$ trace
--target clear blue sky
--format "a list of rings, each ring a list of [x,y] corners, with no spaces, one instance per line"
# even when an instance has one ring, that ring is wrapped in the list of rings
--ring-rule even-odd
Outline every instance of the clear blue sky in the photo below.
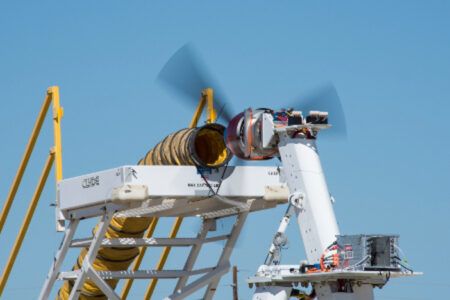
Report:
[[[336,85],[346,111],[349,135],[348,142],[321,140],[319,146],[330,189],[336,199],[335,209],[342,233],[399,233],[401,246],[415,269],[426,272],[421,278],[394,280],[377,294],[379,299],[442,299],[450,293],[448,280],[450,240],[449,125],[447,114],[450,110],[450,3],[445,1],[283,1],[277,4],[267,1],[96,1],[64,2],[60,1],[1,1],[0,6],[0,161],[0,199],[5,198],[47,87],[59,84],[65,113],[63,124],[64,172],[67,177],[135,162],[168,133],[187,125],[193,111],[155,83],[155,77],[168,58],[187,41],[195,44],[226,91],[236,112],[250,106],[279,106],[318,84],[331,80]],[[51,180],[44,193],[23,248],[4,294],[4,299],[33,299],[37,296],[62,235],[55,233],[53,209],[49,206],[55,196]],[[243,281],[262,261],[285,207],[251,215],[231,262],[241,269],[239,286],[242,299],[248,299],[252,292]],[[0,238],[0,266],[3,266],[32,193],[52,139],[51,124],[47,122],[4,232]],[[290,247],[284,254],[284,263],[298,263],[304,256],[296,225],[289,227]],[[226,275],[218,289],[218,299],[231,299],[230,277]],[[168,294],[173,286],[171,281],[158,287],[155,300]],[[181,266],[182,252],[171,257],[169,267]],[[146,282],[140,282],[132,293],[137,300],[142,293]],[[153,259],[160,254],[152,250],[145,268],[151,268]],[[169,231],[168,223],[157,232],[160,236]],[[209,257],[219,250],[220,244],[212,247]],[[88,236],[92,223],[81,228]],[[74,251],[67,267],[74,262]]]

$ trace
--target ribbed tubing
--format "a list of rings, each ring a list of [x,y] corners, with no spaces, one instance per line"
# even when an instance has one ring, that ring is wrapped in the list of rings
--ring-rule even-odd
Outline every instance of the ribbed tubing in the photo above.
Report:
[[[219,167],[227,163],[231,158],[231,154],[225,145],[223,137],[224,133],[224,126],[217,124],[208,124],[202,127],[187,129],[183,129],[169,135],[152,149],[139,161],[138,165],[195,165],[201,167]],[[96,270],[107,271],[116,271],[127,270],[133,261],[139,255],[139,247],[119,248],[105,248],[101,247],[94,261],[93,265]],[[122,218],[114,217],[111,222],[105,234],[105,238],[142,238],[144,234],[151,222],[153,218],[136,218],[132,217]],[[106,300],[107,298],[97,286],[90,280],[86,280],[83,286],[79,299],[84,300]],[[68,300],[74,281],[65,281],[58,292],[56,300]],[[72,270],[77,270],[81,268],[88,248],[82,248],[78,258]],[[119,280],[105,280],[114,289],[117,285]],[[94,228],[93,233],[97,230],[98,225]]]

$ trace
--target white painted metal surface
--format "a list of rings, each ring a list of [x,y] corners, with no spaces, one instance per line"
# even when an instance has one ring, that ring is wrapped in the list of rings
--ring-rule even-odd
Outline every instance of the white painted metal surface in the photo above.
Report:
[[[244,224],[249,211],[237,214],[233,228],[229,234],[221,236],[207,237],[207,234],[215,220],[205,219],[202,228],[196,238],[154,238],[144,239],[140,238],[112,239],[105,239],[104,235],[113,215],[112,211],[106,211],[102,217],[94,237],[85,239],[73,239],[79,220],[75,219],[71,222],[66,230],[66,235],[55,258],[39,297],[40,300],[47,300],[56,280],[75,280],[69,299],[78,299],[85,280],[89,278],[96,284],[109,299],[119,299],[117,293],[104,281],[108,279],[149,279],[153,278],[164,279],[179,279],[177,287],[172,294],[165,299],[173,300],[184,299],[198,290],[207,286],[204,299],[212,299],[220,279],[230,268],[230,256]],[[129,247],[130,245],[148,247],[174,246],[179,247],[193,247],[183,269],[177,270],[98,271],[92,265],[100,247]],[[224,239],[226,242],[216,266],[197,269],[194,269],[194,265],[203,244]],[[88,247],[88,251],[80,270],[61,272],[60,269],[67,251],[71,248]],[[191,276],[201,276],[194,281],[187,284]]]
[[[421,275],[423,273],[416,272],[412,273],[403,271],[393,272],[395,271],[362,271],[344,270],[338,269],[327,272],[305,273],[300,273],[300,265],[280,265],[266,266],[262,265],[258,270],[257,275],[247,279],[247,283],[254,284],[264,283],[269,284],[287,284],[293,282],[305,282],[322,283],[335,281],[338,279],[350,279],[361,284],[383,285],[391,278],[409,277]]]
[[[255,293],[252,298],[252,300],[285,300],[290,298],[290,296],[292,289],[291,287],[277,286],[259,286],[258,288],[257,286]]]
[[[102,240],[111,221],[113,213],[111,212],[106,212],[103,216],[94,235],[92,242],[86,255],[84,259],[81,267],[81,271],[77,277],[73,286],[71,292],[69,296],[69,300],[74,300],[79,298],[83,284],[87,278],[91,279],[102,291],[106,295],[108,299],[119,300],[121,299],[97,273],[93,265],[95,259],[98,251],[101,245]]]
[[[75,220],[72,222],[70,222],[69,226],[66,228],[63,240],[59,247],[58,251],[56,253],[53,261],[41,291],[38,299],[48,299],[52,288],[56,280],[61,268],[62,264],[69,249],[71,241],[73,240],[74,235],[79,223],[79,220]]]
[[[336,240],[339,230],[332,204],[331,196],[328,189],[317,150],[315,140],[304,137],[293,138],[286,128],[276,129],[279,138],[278,149],[283,168],[282,176],[286,181],[290,193],[289,201],[295,212],[307,259],[309,264],[316,264],[320,262],[320,258],[326,248]],[[285,268],[291,271],[293,267],[288,265],[274,266],[268,266],[263,265],[259,269],[256,277],[254,277],[252,283],[258,284],[253,299],[265,299],[269,300],[280,299],[286,300],[290,298],[288,287],[303,281],[311,283],[319,300],[356,299],[360,300],[373,299],[373,287],[369,284],[363,284],[355,288],[355,292],[341,295],[335,291],[330,283],[320,281],[316,282],[307,277],[300,278],[291,276],[284,281],[273,281],[271,277],[276,277],[279,269]],[[289,221],[289,210],[280,224],[279,232],[284,232]],[[270,258],[275,248],[272,243],[268,257]],[[269,275],[263,271],[267,266]],[[341,278],[337,276],[334,281]],[[265,281],[268,277],[271,280]]]
[[[291,194],[295,194],[298,199],[298,203],[295,207],[295,212],[297,216],[297,221],[299,226],[306,255],[309,263],[318,263],[323,252],[329,245],[335,241],[335,237],[339,234],[339,230],[333,208],[329,191],[325,179],[316,146],[315,140],[301,138],[291,139],[283,132],[280,137],[279,151],[283,166],[283,171]]]
[[[211,196],[211,189],[216,190],[220,187],[220,195],[226,197],[262,198],[268,193],[266,188],[271,187],[275,190],[283,185],[276,167],[231,167],[223,168],[207,173],[203,173],[203,179],[196,167],[188,166],[125,166],[63,180],[58,184],[58,195],[61,211],[67,219],[71,219],[71,213],[76,212],[78,217],[101,213],[88,210],[109,202],[117,210],[123,210],[133,206],[133,200],[140,202],[146,199],[164,198],[169,199],[203,197]],[[127,197],[127,192],[132,194]],[[148,195],[143,194],[145,190]]]
[[[250,212],[274,207],[287,201],[286,185],[280,180],[278,169],[274,167],[227,167],[200,175],[195,167],[175,166],[126,166],[68,179],[59,182],[58,193],[61,210],[69,222],[66,234],[50,270],[39,299],[47,299],[56,280],[76,280],[69,299],[78,299],[80,290],[86,278],[92,279],[109,299],[118,299],[118,295],[105,283],[105,279],[122,279],[126,278],[141,279],[158,278],[162,279],[169,278],[179,279],[175,290],[167,299],[183,299],[202,288],[207,287],[203,299],[212,299],[220,279],[230,268],[229,260],[233,249],[247,216]],[[94,270],[92,263],[100,247],[130,247],[130,246],[153,247],[169,246],[176,247],[193,247],[182,270],[148,270],[108,272]],[[121,217],[137,217],[194,216],[203,218],[203,226],[196,238],[139,238],[105,239],[104,233],[112,216]],[[203,244],[224,239],[225,245],[216,266],[194,270],[194,265]],[[81,270],[65,272],[59,271],[69,248],[89,247],[89,249]],[[74,234],[80,220],[101,215],[101,221],[94,237],[74,239]],[[208,237],[208,232],[216,218],[235,215],[235,223],[229,234],[218,236]],[[189,281],[195,275],[200,277],[190,283]]]
[[[333,270],[328,272],[304,273],[300,273],[300,265],[280,265],[266,266],[262,265],[258,270],[257,275],[246,279],[250,285],[257,285],[253,300],[260,299],[265,299],[270,300],[277,299],[281,299],[285,300],[290,299],[288,293],[286,298],[281,297],[286,294],[279,292],[284,289],[288,289],[292,284],[307,283],[311,283],[314,287],[316,291],[318,299],[347,300],[368,300],[373,299],[373,286],[383,287],[391,278],[409,277],[423,275],[419,272],[413,272],[400,271],[396,272],[392,271],[365,271],[339,270]],[[333,291],[332,286],[338,280],[348,280],[352,285],[353,293],[342,293]]]

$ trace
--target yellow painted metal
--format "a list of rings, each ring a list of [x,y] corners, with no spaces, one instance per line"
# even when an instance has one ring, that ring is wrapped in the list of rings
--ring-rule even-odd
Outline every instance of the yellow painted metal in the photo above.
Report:
[[[144,256],[147,249],[147,247],[141,247],[140,252],[134,263],[132,267],[132,271],[136,271],[139,270],[141,264]],[[121,294],[121,299],[124,300],[128,297],[129,292],[133,283],[133,279],[127,279],[124,284]],[[147,231],[146,230],[145,238],[149,238],[152,237],[159,219],[157,218],[153,218],[153,219]]]
[[[51,97],[48,93],[45,98],[31,134],[21,161],[10,189],[6,200],[3,206],[2,211],[0,217],[0,233],[1,233],[5,222],[18,189],[22,179],[24,173],[38,137],[47,112],[51,102]]]
[[[63,179],[62,153],[61,128],[61,121],[63,117],[63,109],[60,105],[59,88],[58,86],[53,86],[47,89],[47,94],[51,96],[52,101],[53,111],[53,117],[54,138],[55,160],[55,178],[56,184]],[[59,220],[57,216],[56,225],[57,231],[61,232],[65,229],[63,220]],[[56,204],[59,208],[59,200],[57,197],[56,201],[58,202]]]
[[[59,89],[57,86],[53,86],[47,89],[47,94],[51,96],[53,107],[53,115],[54,137],[55,159],[55,178],[57,184],[63,178],[62,159],[62,153],[61,130],[61,120],[63,116],[63,108],[60,106]]]
[[[214,93],[212,88],[206,88],[201,92],[201,96],[195,112],[190,123],[189,128],[193,128],[197,126],[198,122],[205,107],[205,104],[207,107],[207,118],[206,123],[213,123],[216,121],[217,115],[215,109],[214,110],[213,97]]]
[[[28,142],[25,151],[5,202],[0,217],[0,233],[1,233],[20,184],[27,166],[51,103],[53,103],[54,142],[54,146],[51,150],[45,165],[22,224],[0,279],[0,297],[8,279],[13,266],[21,247],[35,210],[41,194],[47,180],[50,170],[56,159],[55,177],[57,182],[62,179],[62,160],[61,131],[60,122],[64,112],[60,106],[59,95],[59,89],[56,85],[48,89]]]
[[[60,122],[64,112],[60,106],[59,95],[59,88],[56,86],[51,86],[48,90],[37,119],[34,126],[18,169],[3,207],[0,217],[0,233],[1,233],[20,184],[40,132],[51,102],[53,105],[54,140],[55,156],[56,163],[55,174],[56,180],[57,182],[62,179],[62,158],[61,135],[61,131]]]
[[[206,99],[207,105],[207,115],[208,115],[207,119],[207,123],[213,123],[215,122],[217,117],[216,113],[214,109],[213,98],[213,89],[209,88],[206,88],[202,93]]]
[[[21,227],[9,256],[7,262],[0,279],[0,298],[8,279],[13,266],[23,242],[26,233],[28,229],[35,210],[49,174],[55,158],[55,152],[53,147],[49,154],[44,167],[39,181],[27,210],[26,214]]]
[[[199,120],[206,103],[207,105],[207,123],[212,123],[216,120],[216,116],[213,104],[213,91],[211,88],[207,88],[202,91],[202,95],[193,117],[189,126],[189,128],[193,128],[197,126]],[[159,260],[156,267],[156,270],[162,270],[167,260],[169,254],[171,250],[171,247],[164,247]],[[177,217],[174,222],[168,238],[175,238],[180,228],[183,221],[183,217]],[[153,278],[150,282],[144,296],[144,300],[149,300],[153,294],[157,284],[158,280],[157,278]]]
[[[162,270],[167,260],[169,254],[171,250],[171,247],[165,247],[164,246],[163,251],[157,264],[156,269],[158,271]],[[177,217],[174,223],[173,223],[171,231],[169,235],[169,238],[175,238],[183,221],[183,217]],[[144,297],[145,300],[149,300],[151,297],[155,289],[158,280],[157,278],[153,278],[150,282],[145,294]]]

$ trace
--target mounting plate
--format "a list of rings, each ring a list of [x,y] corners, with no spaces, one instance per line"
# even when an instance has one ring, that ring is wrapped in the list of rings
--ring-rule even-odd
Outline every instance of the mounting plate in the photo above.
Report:
[[[304,283],[315,283],[334,282],[341,279],[353,281],[359,284],[368,284],[380,286],[384,285],[390,278],[408,277],[422,275],[422,272],[388,271],[362,271],[340,270],[335,270],[327,272],[305,273],[300,273],[300,265],[279,265],[277,266],[261,266],[257,275],[247,278],[247,283],[258,285],[276,285]]]

